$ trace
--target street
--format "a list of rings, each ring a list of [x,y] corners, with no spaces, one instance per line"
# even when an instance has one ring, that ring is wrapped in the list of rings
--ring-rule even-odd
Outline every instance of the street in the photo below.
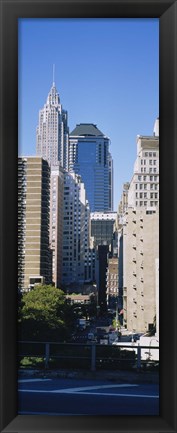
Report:
[[[140,415],[159,415],[159,404],[158,385],[154,384],[136,384],[126,383],[116,384],[108,381],[98,380],[55,379],[35,378],[24,377],[19,380],[19,392],[18,394],[19,402],[18,406],[20,414],[42,415],[40,414],[52,415]]]

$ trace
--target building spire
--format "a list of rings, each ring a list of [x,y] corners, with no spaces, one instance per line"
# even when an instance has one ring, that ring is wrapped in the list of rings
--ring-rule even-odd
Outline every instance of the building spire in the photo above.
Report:
[[[55,64],[53,64],[53,86],[55,86]]]

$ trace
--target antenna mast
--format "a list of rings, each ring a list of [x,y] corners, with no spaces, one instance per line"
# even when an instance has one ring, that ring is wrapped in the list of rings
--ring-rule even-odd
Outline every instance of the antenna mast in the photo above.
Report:
[[[55,64],[53,64],[53,86],[55,86]]]

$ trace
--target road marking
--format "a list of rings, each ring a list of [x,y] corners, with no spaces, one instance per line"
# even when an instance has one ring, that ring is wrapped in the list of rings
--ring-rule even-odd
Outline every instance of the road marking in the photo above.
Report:
[[[49,381],[51,381],[53,379],[22,379],[18,380],[19,383],[23,383],[26,382],[24,383],[29,382],[41,382],[42,380],[42,382],[46,381],[44,382]]]
[[[135,384],[119,384],[113,385],[109,384],[111,385],[105,385],[89,386],[83,387],[71,388],[55,390],[51,391],[54,393],[70,393],[84,391],[94,390],[101,389],[117,388],[124,387],[136,387],[139,385]]]
[[[105,393],[83,392],[74,391],[69,393],[72,395],[78,395],[76,396],[83,395],[96,395],[101,397],[103,396],[120,397],[124,397],[143,398],[153,398],[158,399],[159,397],[159,395],[152,395],[126,394]],[[31,390],[19,389],[19,392],[34,393],[42,393],[61,394],[67,394],[67,393],[60,391],[54,393],[53,391],[39,390]]]
[[[56,412],[58,413],[48,412],[42,412],[26,411],[19,411],[18,414],[21,415],[43,415],[60,416],[85,416],[89,414],[81,413],[64,413]]]

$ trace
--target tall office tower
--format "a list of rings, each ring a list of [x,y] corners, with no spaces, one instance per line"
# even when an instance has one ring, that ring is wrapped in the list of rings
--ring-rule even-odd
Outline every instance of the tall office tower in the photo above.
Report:
[[[51,255],[49,247],[49,208],[50,186],[50,169],[48,163],[40,157],[20,157],[18,161],[18,282],[20,290],[27,290],[32,287],[34,284],[39,282],[48,284],[52,282],[51,275]]]
[[[159,136],[157,135],[159,122],[158,118],[155,123],[154,130],[155,131],[153,136],[137,136],[137,156],[134,167],[134,171],[132,179],[130,183],[130,187],[128,193],[128,206],[132,206],[157,207],[159,204]]]
[[[63,220],[63,265],[62,282],[68,290],[69,286],[74,287],[74,284],[78,289],[79,284],[83,284],[84,282],[85,255],[89,246],[89,211],[88,202],[86,198],[86,194],[85,187],[79,175],[72,173],[64,172],[64,197]]]
[[[113,241],[114,225],[116,220],[117,214],[116,212],[93,212],[90,214],[91,224],[91,235],[93,238],[93,245],[95,249],[98,245],[111,245],[111,251],[113,248]]]
[[[78,124],[75,129],[71,132],[69,140],[69,170],[81,175],[83,181],[85,186],[91,212],[100,211],[112,211],[113,207],[113,162],[109,151],[110,139],[100,131],[95,124]]]
[[[123,297],[124,323],[129,331],[146,332],[152,328],[155,315],[158,310],[157,299],[157,266],[159,255],[159,213],[158,208],[138,208],[128,208],[125,214],[123,229]]]
[[[61,166],[52,166],[51,169],[50,197],[50,246],[52,253],[52,280],[56,287],[60,288],[62,283],[62,250],[63,228],[63,203],[64,181],[64,172]]]
[[[63,110],[62,106],[60,102],[60,98],[55,85],[54,80],[52,86],[50,90],[43,108],[39,112],[39,121],[37,129],[36,140],[36,154],[44,159],[48,161],[49,165],[54,166],[60,162],[61,166],[67,170],[68,170],[68,150],[69,134],[69,130],[67,122],[67,111]]]

